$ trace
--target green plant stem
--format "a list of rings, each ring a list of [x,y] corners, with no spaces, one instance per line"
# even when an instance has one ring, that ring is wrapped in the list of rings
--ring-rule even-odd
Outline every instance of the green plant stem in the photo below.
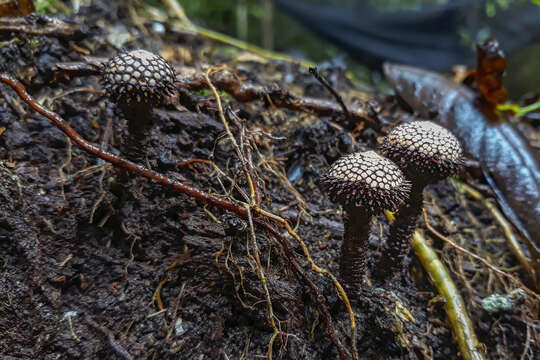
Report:
[[[312,62],[304,60],[300,60],[292,57],[285,54],[267,50],[257,46],[237,39],[218,32],[195,25],[189,30],[193,30],[198,34],[209,39],[221,42],[234,47],[250,52],[268,59],[293,63],[297,64],[305,68],[309,68],[317,65]]]
[[[510,111],[514,112],[514,116],[517,118],[521,117],[525,115],[530,112],[537,111],[535,110],[540,110],[540,101],[534,103],[527,106],[521,107],[519,105],[513,104],[504,104],[498,105],[496,109],[499,111]]]
[[[485,356],[481,349],[481,345],[476,336],[472,323],[468,314],[463,300],[451,278],[446,268],[440,260],[434,250],[429,247],[424,237],[420,232],[416,231],[413,237],[413,247],[415,254],[428,274],[431,281],[445,301],[444,305],[451,329],[457,341],[461,357],[465,360],[485,360]]]
[[[196,33],[201,36],[253,53],[268,59],[299,64],[301,66],[305,68],[316,67],[315,63],[309,61],[301,60],[295,58],[284,54],[268,50],[262,48],[212,30],[204,28],[192,23],[186,15],[181,5],[175,0],[162,0],[171,15],[178,19],[178,21],[174,21],[173,25],[179,28]]]

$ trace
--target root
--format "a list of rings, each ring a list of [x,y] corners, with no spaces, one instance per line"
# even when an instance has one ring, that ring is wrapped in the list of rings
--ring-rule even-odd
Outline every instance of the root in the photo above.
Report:
[[[476,200],[480,201],[490,212],[504,232],[508,244],[512,252],[524,268],[528,277],[529,282],[534,286],[537,284],[538,276],[533,268],[532,261],[526,257],[521,249],[511,225],[495,205],[487,200],[477,191],[466,184],[455,181],[452,181],[453,185],[460,191],[464,192]]]
[[[186,185],[145,167],[134,163],[122,157],[101,149],[90,143],[79,134],[57,114],[47,109],[37,102],[24,88],[20,83],[8,74],[0,73],[0,82],[7,84],[16,91],[20,98],[36,111],[50,120],[76,144],[85,151],[114,165],[150,179],[206,203],[212,204],[234,213],[244,218],[248,218],[251,211],[262,217],[251,219],[259,226],[266,230],[275,240],[285,253],[296,274],[300,276],[309,287],[321,309],[326,323],[325,329],[336,347],[342,359],[350,359],[351,356],[336,336],[329,311],[324,299],[312,281],[304,274],[293,253],[288,242],[272,224],[274,222],[285,228],[290,235],[297,241],[313,271],[329,278],[333,283],[349,314],[351,331],[352,346],[352,358],[357,359],[358,355],[356,349],[356,327],[354,314],[347,295],[336,277],[331,273],[315,264],[305,244],[285,219],[264,210],[256,204],[256,200],[254,183],[251,177],[243,155],[239,152],[240,158],[246,173],[246,179],[249,185],[250,195],[246,201],[240,201],[227,197],[217,195],[202,191],[192,186]],[[272,342],[276,339],[275,332],[270,341]],[[223,111],[220,112],[224,119]],[[217,94],[215,87],[213,92]]]
[[[264,210],[259,206],[260,200],[256,186],[256,181],[253,177],[255,173],[254,167],[251,162],[248,162],[243,152],[231,131],[228,123],[225,117],[220,97],[215,87],[210,80],[210,73],[221,70],[225,68],[224,67],[212,67],[207,70],[205,77],[207,83],[213,93],[216,100],[220,119],[240,161],[249,187],[249,205],[246,203],[246,210],[250,224],[251,240],[259,278],[265,293],[269,321],[274,331],[270,341],[267,356],[268,359],[272,359],[272,345],[279,332],[275,324],[272,303],[268,290],[265,275],[260,260],[259,252],[255,236],[251,212],[252,210],[261,215],[267,218],[272,219],[282,224],[293,238],[299,243],[313,271],[329,277],[337,288],[338,294],[345,304],[350,317],[351,325],[353,354],[353,358],[357,359],[356,348],[356,327],[354,314],[347,295],[336,277],[325,269],[319,267],[312,259],[308,249],[302,240],[291,227],[287,221],[280,217]],[[245,141],[241,141],[242,146]]]
[[[441,234],[430,225],[427,215],[426,211],[424,210],[423,214],[427,229],[439,238],[449,244],[456,249],[479,261],[491,270],[502,276],[507,278],[511,280],[517,284],[530,295],[534,297],[540,302],[540,295],[536,293],[521,283],[521,281],[516,277],[503,271],[498,268],[494,266],[486,260],[462,247],[458,245],[451,240]]]

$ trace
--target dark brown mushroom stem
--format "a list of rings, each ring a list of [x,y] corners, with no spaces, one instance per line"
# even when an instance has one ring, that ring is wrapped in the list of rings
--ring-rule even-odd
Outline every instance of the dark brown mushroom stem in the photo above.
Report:
[[[145,155],[147,146],[146,139],[153,122],[152,107],[145,103],[134,103],[130,104],[124,103],[118,103],[117,106],[121,109],[124,116],[128,121],[128,133],[124,140],[124,147],[122,150],[126,158],[138,162],[144,162]]]
[[[152,112],[153,108],[147,104],[143,103],[134,103],[130,104],[124,103],[119,103],[118,106],[121,109],[124,116],[128,121],[128,130],[129,134],[136,138],[141,138],[145,137],[149,130],[151,126],[153,119]]]
[[[462,165],[462,149],[458,140],[446,129],[430,121],[416,121],[396,127],[390,132],[381,145],[381,153],[396,163],[401,169],[405,177],[411,182],[412,186],[409,201],[397,212],[395,220],[390,227],[390,232],[386,247],[383,250],[382,256],[374,271],[375,278],[382,280],[388,280],[407,271],[408,267],[407,261],[417,221],[422,212],[423,204],[423,190],[427,185],[440,181],[457,172]]]
[[[370,231],[371,217],[363,208],[352,206],[348,206],[343,208],[344,235],[342,247],[342,255],[340,259],[340,276],[346,284],[353,284],[355,287],[362,283],[362,278],[366,275],[367,269],[368,236]]]
[[[408,255],[411,248],[412,237],[417,226],[417,221],[421,215],[423,207],[423,192],[424,186],[420,186],[413,181],[409,201],[399,209],[395,215],[395,219],[390,228],[387,244],[383,252],[383,255],[377,265],[375,273],[375,277],[379,279],[388,278],[398,274],[402,271],[406,271]]]

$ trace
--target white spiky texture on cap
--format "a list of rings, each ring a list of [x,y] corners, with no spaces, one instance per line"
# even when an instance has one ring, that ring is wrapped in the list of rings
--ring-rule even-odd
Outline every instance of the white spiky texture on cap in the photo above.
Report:
[[[142,103],[147,103],[157,105],[166,97],[174,94],[175,71],[167,61],[162,57],[145,50],[134,50],[123,52],[111,58],[103,67],[101,81],[108,95],[114,102],[129,103],[133,102]]]
[[[381,153],[399,165],[408,178],[430,183],[439,181],[457,172],[463,164],[463,151],[460,143],[456,137],[445,128],[430,121],[415,121],[410,123],[400,125],[394,128],[383,140],[381,147]]]
[[[373,151],[366,151],[347,155],[337,160],[328,170],[320,181],[332,201],[347,205],[362,207],[370,214],[380,213],[386,209],[393,211],[403,202],[407,199],[411,185],[404,177],[397,165]]]

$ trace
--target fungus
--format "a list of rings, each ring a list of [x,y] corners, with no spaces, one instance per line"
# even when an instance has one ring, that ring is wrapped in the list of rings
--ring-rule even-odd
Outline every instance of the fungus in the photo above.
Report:
[[[160,56],[144,50],[133,50],[118,54],[110,59],[103,65],[101,81],[109,98],[121,108],[128,121],[129,131],[133,134],[139,134],[145,131],[150,121],[152,109],[164,103],[166,98],[175,94],[176,88],[174,84],[176,79],[174,69],[165,59]]]
[[[344,229],[344,239],[340,262],[340,275],[345,284],[356,290],[360,288],[367,266],[366,256],[371,217],[382,213],[385,209],[394,210],[407,198],[410,189],[410,185],[396,164],[372,151],[367,151],[350,154],[338,159],[321,179],[321,184],[333,202],[340,203],[343,207]]]
[[[461,146],[457,138],[446,129],[430,121],[415,121],[410,123],[397,126],[384,138],[380,148],[381,153],[399,166],[405,176],[411,183],[410,200],[397,212],[395,222],[391,225],[387,246],[383,252],[382,258],[376,268],[376,277],[381,278],[387,278],[400,270],[406,270],[405,259],[410,249],[411,239],[416,227],[417,220],[421,214],[423,202],[422,194],[425,186],[440,181],[457,172],[463,163]]]

